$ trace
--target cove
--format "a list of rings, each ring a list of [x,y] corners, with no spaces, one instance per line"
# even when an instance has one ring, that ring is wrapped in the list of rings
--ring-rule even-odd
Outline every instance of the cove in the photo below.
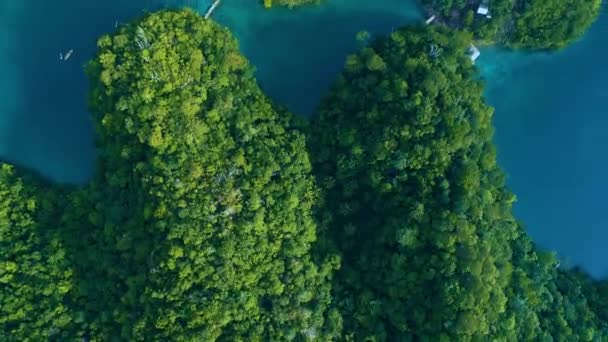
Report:
[[[96,37],[113,29],[116,21],[123,21],[141,14],[142,9],[156,6],[159,1],[145,0],[124,1],[116,0],[92,1],[66,0],[53,1],[0,1],[0,93],[2,97],[0,104],[0,158],[38,171],[44,176],[59,182],[83,183],[92,175],[94,164],[93,133],[87,109],[88,82],[83,72],[84,63],[92,57],[96,47]],[[71,49],[75,51],[68,61],[59,61],[59,52],[65,53]]]
[[[495,121],[500,163],[509,175],[509,185],[519,197],[515,212],[541,247],[557,250],[563,258],[584,267],[596,277],[608,276],[608,258],[602,255],[603,246],[608,239],[607,208],[602,195],[608,188],[608,184],[602,176],[607,171],[608,163],[602,159],[607,141],[602,129],[608,124],[605,102],[608,98],[608,70],[602,63],[608,59],[608,48],[602,39],[608,32],[608,17],[604,14],[582,41],[561,52],[549,54],[511,52],[493,48],[484,49],[478,64],[487,85],[486,94],[489,103],[496,108]],[[125,21],[140,14],[143,9],[187,5],[205,12],[208,2],[192,0],[146,0],[89,2],[62,0],[44,4],[31,0],[1,2],[0,7],[0,87],[3,99],[0,103],[0,158],[35,170],[58,182],[83,183],[90,177],[94,168],[93,134],[86,103],[87,83],[82,66],[93,55],[97,36],[113,30],[116,21]],[[403,24],[422,22],[421,14],[413,0],[330,0],[327,4],[295,10],[281,9],[265,10],[252,0],[225,0],[214,15],[215,19],[229,27],[239,39],[242,50],[256,67],[259,84],[276,101],[303,115],[310,115],[343,65],[344,57],[357,48],[355,33],[365,29],[374,34],[387,33]],[[76,50],[68,62],[59,62],[59,51]]]
[[[608,239],[608,182],[605,176],[608,172],[606,153],[608,146],[608,105],[608,46],[605,38],[608,33],[608,13],[604,7],[603,13],[582,40],[557,53],[521,53],[492,48],[483,50],[479,62],[482,76],[486,79],[486,94],[489,104],[495,107],[494,123],[499,162],[508,175],[508,185],[518,198],[515,207],[516,217],[523,222],[527,230],[541,247],[558,251],[564,264],[583,265],[594,277],[608,278],[608,257],[605,252]]]

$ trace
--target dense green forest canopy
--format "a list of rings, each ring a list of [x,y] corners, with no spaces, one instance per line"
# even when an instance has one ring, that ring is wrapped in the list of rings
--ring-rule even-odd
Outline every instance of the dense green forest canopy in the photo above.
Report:
[[[437,20],[451,27],[462,29],[474,33],[475,38],[487,44],[496,43],[513,48],[536,49],[558,49],[563,48],[582,36],[599,15],[602,0],[475,0],[471,1],[459,0],[418,0],[428,13],[438,16]],[[263,0],[264,7],[269,8],[277,5],[292,8],[304,5],[320,3],[322,0]],[[487,8],[489,14],[485,15],[476,13],[481,6]]]
[[[99,152],[97,174],[88,185],[77,188],[51,186],[6,164],[0,164],[0,341],[155,341],[282,341],[535,340],[599,340],[608,335],[608,284],[593,282],[583,272],[562,270],[553,253],[538,251],[511,213],[514,195],[507,191],[492,142],[491,109],[484,104],[481,85],[466,53],[473,37],[443,28],[403,28],[347,57],[345,69],[310,124],[273,105],[256,84],[250,64],[240,53],[235,40],[226,29],[188,10],[151,13],[99,39],[97,56],[86,66],[91,82],[90,98]]]
[[[66,249],[59,231],[60,227],[57,206],[57,194],[30,176],[19,177],[12,166],[0,163],[0,341],[44,341],[69,326],[74,315],[67,304],[67,296],[73,288],[73,269],[66,257]]]
[[[495,42],[516,48],[539,49],[556,49],[564,47],[581,36],[599,15],[601,0],[524,0],[520,1],[510,0],[471,1],[455,0],[420,0],[430,13],[438,13],[443,21],[454,27],[464,28],[474,33],[476,37],[487,42]],[[489,11],[489,17],[476,13],[480,5],[485,5]]]
[[[87,69],[92,84],[91,101],[99,147],[98,174],[89,186],[68,196],[63,219],[45,219],[47,227],[38,227],[34,218],[38,209],[30,193],[10,173],[1,179],[3,189],[2,246],[15,244],[13,249],[2,248],[2,262],[14,274],[24,267],[22,275],[2,274],[3,282],[24,292],[2,291],[0,301],[4,304],[1,331],[13,337],[22,331],[39,331],[38,324],[53,324],[78,336],[89,336],[101,341],[118,340],[290,340],[307,336],[328,341],[336,327],[325,326],[332,270],[338,265],[336,259],[314,261],[309,249],[317,237],[311,209],[317,195],[302,133],[288,127],[289,114],[279,115],[254,81],[252,68],[238,50],[236,41],[227,30],[211,21],[205,21],[192,11],[162,11],[120,28],[116,33],[98,39],[99,53]],[[62,263],[61,242],[32,235],[44,229],[70,231],[74,271]],[[65,281],[76,286],[68,295],[73,304],[74,316],[64,313],[61,297],[71,288],[61,283]],[[36,310],[46,313],[43,322],[27,320]],[[39,304],[36,299],[46,293],[57,298]],[[26,274],[42,269],[37,279]],[[51,225],[63,220],[62,228]],[[32,233],[31,241],[20,238]]]
[[[344,335],[357,341],[392,341],[427,340],[448,341],[501,339],[523,341],[560,339],[589,341],[607,335],[605,311],[594,303],[601,303],[592,284],[578,273],[558,271],[555,254],[537,251],[512,214],[511,206],[516,197],[505,188],[503,174],[496,164],[496,152],[492,140],[492,110],[484,104],[481,85],[466,53],[472,38],[463,33],[422,27],[399,30],[348,57],[343,72],[313,120],[310,134],[311,156],[326,198],[320,203],[319,222],[327,237],[344,258],[332,293],[344,320]]]

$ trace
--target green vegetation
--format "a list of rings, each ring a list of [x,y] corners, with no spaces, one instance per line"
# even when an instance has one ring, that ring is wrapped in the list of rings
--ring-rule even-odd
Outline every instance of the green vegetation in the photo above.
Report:
[[[344,317],[344,334],[356,341],[393,341],[426,340],[449,341],[487,340],[493,338],[522,341],[560,339],[589,341],[608,333],[605,317],[593,303],[602,303],[590,282],[576,274],[556,270],[557,260],[553,254],[536,250],[524,231],[513,217],[511,209],[515,196],[505,189],[503,174],[496,164],[496,153],[492,142],[491,109],[483,103],[482,88],[465,53],[471,37],[444,29],[412,28],[396,32],[347,58],[345,69],[313,121],[310,141],[319,183],[327,195],[320,205],[320,222],[334,246],[343,256],[343,263],[334,286],[334,299]]]
[[[574,40],[581,37],[598,16],[602,1],[598,0],[530,0],[520,4],[516,9],[518,14],[515,19],[515,29],[510,44],[515,47],[552,49],[565,47]]]
[[[263,4],[265,8],[270,8],[274,6],[282,6],[290,8],[293,8],[304,5],[317,4],[321,2],[321,0],[263,0]]]
[[[237,44],[226,29],[191,12],[159,12],[99,40],[99,55],[89,66],[89,75],[93,81],[92,100],[101,153],[99,176],[92,185],[90,198],[96,198],[96,210],[90,214],[91,229],[100,231],[101,248],[109,260],[107,273],[114,272],[116,264],[122,266],[111,281],[120,285],[109,309],[121,308],[115,322],[126,339],[165,339],[177,336],[207,341],[216,339],[273,340],[291,338],[305,334],[324,336],[323,317],[329,297],[328,279],[334,266],[329,262],[317,267],[308,252],[315,239],[316,227],[310,212],[316,193],[302,133],[284,128],[288,116],[279,116],[255,82],[251,67],[238,51]],[[113,328],[103,334],[108,337]]]
[[[98,175],[88,187],[70,196],[60,229],[70,236],[77,287],[69,293],[79,323],[66,327],[76,335],[88,335],[103,341],[119,339],[128,340],[287,340],[302,336],[314,336],[321,340],[329,340],[335,327],[325,326],[332,270],[337,267],[337,257],[313,262],[310,249],[317,236],[311,210],[316,193],[303,135],[287,126],[288,114],[279,116],[253,79],[252,68],[237,50],[237,44],[226,29],[189,11],[175,12],[163,11],[121,28],[116,34],[99,39],[99,56],[87,67],[92,83],[91,100],[100,150]],[[2,331],[10,333],[17,318],[24,320],[18,331],[37,332],[38,325],[63,324],[61,306],[52,307],[70,287],[52,287],[69,276],[69,267],[50,262],[61,259],[58,242],[34,237],[13,251],[2,248],[2,260],[13,274],[19,263],[46,271],[36,279],[2,274],[3,281],[26,292],[3,291],[0,302],[17,302],[2,307],[10,322],[2,321]],[[3,201],[12,201],[4,205],[2,247],[22,240],[21,236],[39,230],[28,213],[36,208],[27,193],[3,178]],[[21,317],[42,310],[49,312],[42,322],[29,322]],[[38,291],[46,293],[46,288],[57,289],[49,303],[37,301]],[[15,253],[25,254],[16,260]]]
[[[0,341],[44,341],[61,336],[61,331],[72,322],[72,313],[66,305],[66,297],[72,288],[72,269],[66,258],[66,252],[60,237],[57,233],[59,218],[54,204],[57,199],[57,195],[29,177],[24,180],[17,176],[13,167],[0,162]]]
[[[506,189],[492,142],[491,109],[483,103],[482,87],[465,52],[473,39],[468,33],[426,27],[401,29],[346,58],[345,70],[309,125],[272,104],[257,86],[251,67],[226,29],[189,11],[157,11],[98,40],[99,52],[86,68],[91,81],[91,103],[99,152],[97,176],[87,186],[76,189],[50,187],[3,164],[0,170],[0,341],[88,340],[93,341],[280,341],[539,340],[596,341],[608,335],[608,284],[593,282],[583,272],[558,269],[555,254],[538,251],[511,213],[514,196]]]
[[[506,0],[494,0],[485,2],[488,6],[491,18],[476,14],[477,9],[482,1],[471,2],[455,0],[421,0],[422,4],[431,12],[437,12],[449,26],[461,28],[474,32],[476,37],[486,42],[496,42],[514,48],[541,49],[558,49],[564,47],[581,36],[598,16],[602,0],[526,0],[522,1]]]

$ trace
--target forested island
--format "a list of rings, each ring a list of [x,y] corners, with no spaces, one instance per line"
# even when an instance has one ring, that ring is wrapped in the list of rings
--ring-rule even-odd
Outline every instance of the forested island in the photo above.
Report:
[[[480,0],[470,1],[448,0],[419,0],[429,14],[437,16],[438,20],[452,27],[466,30],[474,33],[476,38],[487,44],[497,43],[512,48],[539,49],[561,49],[581,37],[598,16],[602,1],[598,0]]]
[[[86,187],[52,185],[29,172],[4,163],[0,167],[0,341],[146,341],[470,341],[474,340],[537,341],[601,341],[608,337],[608,283],[589,278],[582,270],[562,268],[554,252],[538,250],[511,211],[515,196],[505,187],[505,176],[497,164],[493,142],[492,109],[484,103],[481,84],[466,52],[473,39],[473,34],[441,26],[406,27],[374,40],[346,59],[344,69],[310,121],[302,119],[270,100],[257,86],[252,68],[229,31],[189,10],[150,13],[98,40],[98,54],[85,68],[91,82],[90,101],[97,137],[98,157],[96,174]]]
[[[469,0],[417,0],[434,23],[444,24],[452,28],[465,30],[473,33],[477,41],[484,44],[497,44],[511,48],[536,49],[558,49],[563,48],[582,36],[598,16],[602,4],[602,0]],[[291,8],[318,3],[322,0],[264,0],[265,7],[270,8],[274,5],[285,6]]]

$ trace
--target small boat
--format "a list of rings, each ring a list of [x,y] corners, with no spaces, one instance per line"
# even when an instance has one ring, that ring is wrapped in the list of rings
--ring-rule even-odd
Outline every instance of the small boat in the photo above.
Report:
[[[59,54],[59,58],[62,62],[64,59],[63,54],[61,51]]]
[[[73,49],[70,49],[66,54],[64,58],[64,61],[67,61],[72,55],[74,51]]]

